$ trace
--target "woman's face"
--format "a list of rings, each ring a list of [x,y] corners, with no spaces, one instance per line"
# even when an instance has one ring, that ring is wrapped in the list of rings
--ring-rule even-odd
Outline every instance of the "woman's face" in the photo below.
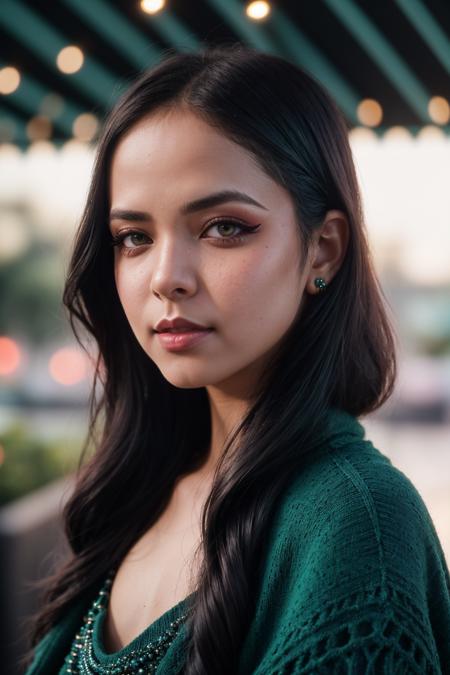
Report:
[[[125,314],[139,343],[167,380],[177,387],[187,388],[207,386],[220,387],[237,396],[247,397],[263,372],[266,362],[293,322],[305,289],[307,269],[302,266],[297,222],[290,194],[260,169],[247,151],[193,114],[179,109],[157,113],[139,122],[121,139],[112,159],[110,189],[110,229],[113,236],[122,238],[121,244],[114,247],[116,285]],[[173,351],[154,330],[160,320],[179,316],[212,329],[198,343]],[[213,200],[211,196],[226,192],[242,193],[242,201],[236,197]]]

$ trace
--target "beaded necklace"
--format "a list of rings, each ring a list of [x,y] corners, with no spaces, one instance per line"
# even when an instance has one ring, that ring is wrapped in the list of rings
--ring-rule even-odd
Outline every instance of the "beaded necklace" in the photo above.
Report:
[[[74,675],[153,675],[159,663],[177,634],[182,623],[187,616],[187,612],[170,623],[170,627],[160,636],[141,647],[121,655],[106,665],[99,662],[94,650],[92,638],[96,622],[103,622],[106,612],[110,591],[114,576],[114,569],[107,577],[98,594],[87,613],[83,618],[83,624],[73,641],[70,652],[65,659],[63,673]]]

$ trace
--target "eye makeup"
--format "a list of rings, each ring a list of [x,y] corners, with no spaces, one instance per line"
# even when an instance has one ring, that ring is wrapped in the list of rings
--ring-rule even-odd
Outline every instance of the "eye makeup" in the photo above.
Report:
[[[255,233],[260,227],[262,223],[252,226],[248,226],[233,218],[229,217],[219,217],[209,221],[205,231],[213,227],[220,227],[232,225],[234,227],[239,229],[241,233],[230,236],[222,237],[203,237],[215,242],[220,246],[232,246],[242,243],[250,235]],[[112,235],[111,241],[111,245],[116,248],[123,254],[129,256],[136,255],[137,251],[144,246],[150,245],[150,239],[146,233],[140,230],[128,228],[121,231],[115,235]],[[125,244],[125,240],[131,237],[143,237],[148,240],[139,244],[129,246]]]

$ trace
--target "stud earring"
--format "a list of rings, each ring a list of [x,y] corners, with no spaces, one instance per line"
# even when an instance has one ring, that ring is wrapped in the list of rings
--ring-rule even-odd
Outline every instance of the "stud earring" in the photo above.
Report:
[[[314,284],[320,293],[324,291],[327,287],[327,284],[325,280],[321,277],[318,277],[314,279]]]

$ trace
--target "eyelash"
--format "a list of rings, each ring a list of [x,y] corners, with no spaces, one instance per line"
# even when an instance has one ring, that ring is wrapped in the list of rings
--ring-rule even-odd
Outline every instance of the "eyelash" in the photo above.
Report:
[[[217,240],[221,246],[227,246],[229,241],[232,245],[240,243],[250,234],[255,233],[259,228],[261,224],[254,226],[247,226],[230,218],[220,218],[209,223],[206,229],[207,230],[211,227],[226,224],[231,224],[242,229],[242,234],[219,238],[213,237],[213,239]],[[136,234],[146,236],[142,231],[130,229],[129,230],[125,230],[116,235],[112,235],[111,241],[111,245],[118,248],[124,255],[131,256],[144,244],[132,247],[127,247],[123,245],[124,240],[129,236]]]

